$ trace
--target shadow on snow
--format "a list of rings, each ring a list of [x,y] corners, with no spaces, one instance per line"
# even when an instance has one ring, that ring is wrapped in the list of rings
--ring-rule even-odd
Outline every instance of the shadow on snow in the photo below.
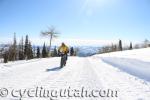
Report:
[[[145,62],[140,60],[127,58],[121,58],[105,57],[100,58],[106,63],[118,68],[121,70],[122,70],[130,74],[138,77],[147,81],[150,81],[150,72],[149,74],[150,70],[150,62]]]
[[[58,67],[53,67],[55,68],[47,69],[46,70],[47,72],[54,71],[58,71],[62,68]]]

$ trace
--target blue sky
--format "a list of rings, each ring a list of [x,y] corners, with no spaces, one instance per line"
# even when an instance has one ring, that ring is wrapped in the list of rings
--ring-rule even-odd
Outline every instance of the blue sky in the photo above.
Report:
[[[16,32],[18,38],[28,34],[30,38],[40,39],[40,31],[48,29],[47,27],[52,25],[56,27],[56,28],[60,33],[60,39],[74,39],[78,38],[83,39],[101,39],[106,40],[121,39],[133,41],[135,40],[142,41],[146,38],[150,39],[150,0],[0,0],[0,41],[12,37],[14,32]]]

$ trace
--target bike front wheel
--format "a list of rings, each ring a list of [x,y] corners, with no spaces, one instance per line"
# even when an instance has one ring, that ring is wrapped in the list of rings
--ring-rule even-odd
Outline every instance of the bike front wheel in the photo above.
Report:
[[[61,58],[60,67],[63,68],[65,66],[66,62],[66,56],[64,54]]]

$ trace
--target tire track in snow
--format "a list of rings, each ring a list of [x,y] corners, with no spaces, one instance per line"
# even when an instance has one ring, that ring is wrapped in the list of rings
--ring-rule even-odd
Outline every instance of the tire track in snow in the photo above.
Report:
[[[98,78],[93,69],[92,70],[92,66],[88,59],[84,58],[80,58],[74,57],[76,58],[70,58],[67,63],[67,66],[66,66],[54,75],[54,76],[55,77],[51,76],[51,74],[46,78],[41,81],[41,83],[37,83],[36,85],[43,86],[47,88],[56,89],[65,89],[69,87],[71,87],[73,89],[81,89],[83,87],[86,89],[90,90],[94,89],[98,89],[98,90],[103,88],[102,85],[98,79]],[[89,98],[85,98],[75,99],[76,100],[81,100],[79,99],[86,100],[98,100],[101,98],[91,98],[87,97]],[[70,98],[70,100],[72,100],[75,98]],[[59,99],[62,100],[62,98]],[[53,79],[51,78],[53,77]],[[105,100],[104,98],[103,100]]]

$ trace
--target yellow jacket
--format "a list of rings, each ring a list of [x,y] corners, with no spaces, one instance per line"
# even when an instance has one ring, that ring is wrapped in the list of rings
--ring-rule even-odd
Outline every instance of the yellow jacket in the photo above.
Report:
[[[64,46],[60,46],[58,49],[58,51],[64,53],[68,53],[69,52],[69,48],[65,45]]]

